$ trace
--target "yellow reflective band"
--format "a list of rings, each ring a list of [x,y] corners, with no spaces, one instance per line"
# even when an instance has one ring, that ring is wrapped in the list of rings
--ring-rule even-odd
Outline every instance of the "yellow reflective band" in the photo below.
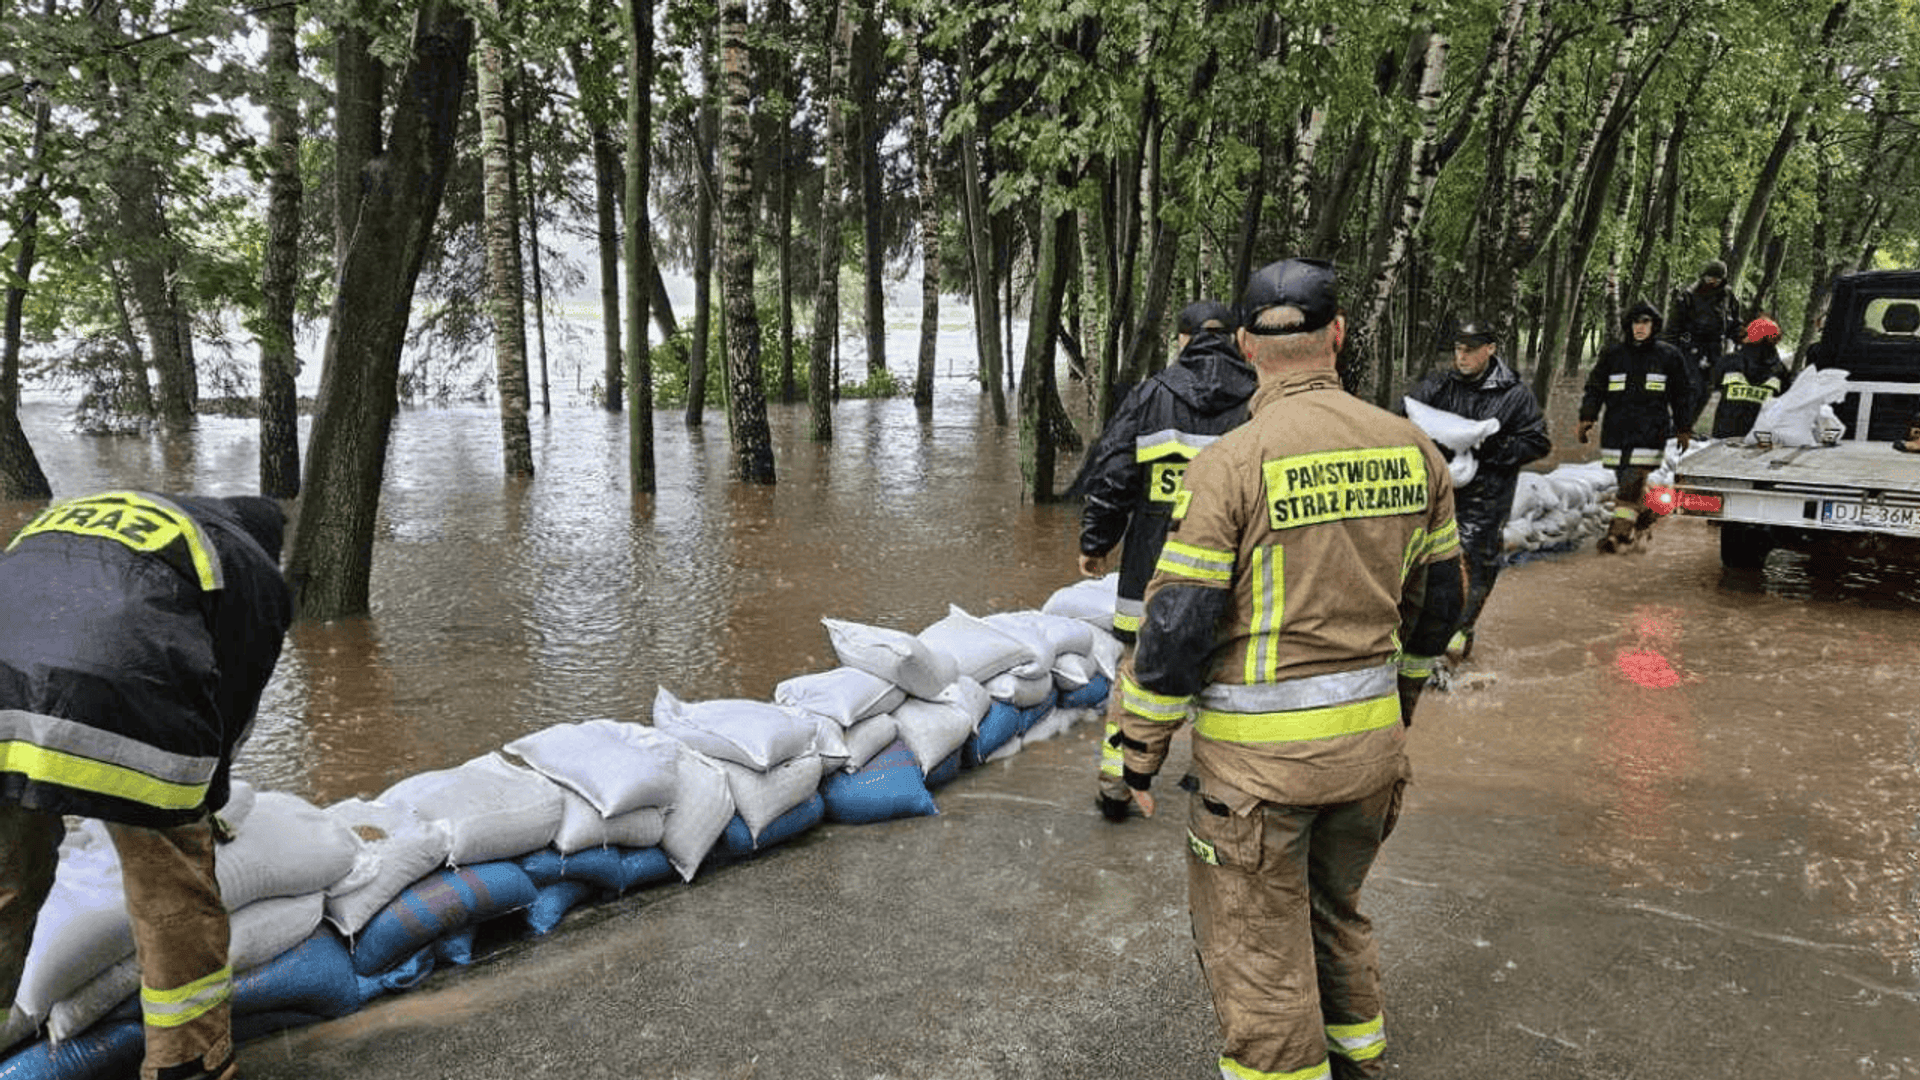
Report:
[[[1438,529],[1429,535],[1426,544],[1426,557],[1433,561],[1441,561],[1455,554],[1459,546],[1458,531],[1456,521],[1450,518]]]
[[[1266,713],[1232,713],[1201,709],[1196,720],[1195,734],[1217,741],[1236,743],[1268,743],[1310,741],[1364,733],[1400,723],[1398,695],[1387,695],[1372,700],[1314,709]]]
[[[1326,1036],[1332,1050],[1351,1061],[1368,1061],[1379,1057],[1385,1050],[1385,1040],[1383,1016],[1377,1016],[1360,1024],[1326,1026]]]
[[[53,504],[20,530],[8,545],[9,552],[29,535],[57,532],[115,541],[137,552],[157,555],[176,543],[184,545],[201,589],[212,591],[222,586],[217,566],[194,522],[182,513],[152,499],[129,492],[107,492]]]
[[[1263,462],[1262,469],[1271,528],[1279,530],[1349,519],[1424,513],[1429,503],[1425,460],[1417,446],[1404,446],[1320,452]]]
[[[1143,620],[1139,614],[1124,614],[1116,611],[1112,621],[1113,627],[1117,630],[1129,632],[1137,632]]]
[[[1645,378],[1646,389],[1650,391],[1664,391],[1667,383],[1667,377],[1662,373],[1648,373]]]
[[[1218,855],[1215,846],[1199,838],[1189,831],[1188,836],[1188,843],[1190,851],[1200,862],[1216,866],[1220,865]]]
[[[1175,503],[1182,488],[1182,481],[1188,462],[1183,459],[1153,463],[1148,469],[1147,499],[1154,502]]]
[[[1302,1070],[1278,1072],[1257,1070],[1240,1064],[1223,1055],[1219,1060],[1219,1066],[1223,1080],[1331,1080],[1330,1066],[1326,1061]]]
[[[1164,544],[1155,572],[1207,581],[1228,582],[1232,580],[1233,552],[1202,548],[1170,539]]]
[[[1616,504],[1611,516],[1616,519],[1635,520],[1639,514],[1639,510],[1635,507]]]
[[[167,1028],[182,1026],[206,1014],[230,999],[232,992],[232,970],[230,966],[176,989],[162,990],[141,986],[142,1019],[149,1026]]]
[[[1177,723],[1185,720],[1189,698],[1156,694],[1141,687],[1129,675],[1123,677],[1121,686],[1122,704],[1126,711],[1147,720],[1165,723]]]
[[[1752,402],[1767,402],[1775,393],[1773,386],[1748,384],[1743,379],[1736,383],[1731,376],[1729,382],[1723,386],[1723,394],[1729,401]]]
[[[1120,748],[1112,743],[1112,738],[1119,730],[1118,724],[1112,721],[1107,721],[1101,747],[1100,774],[1117,777],[1123,776],[1124,756]]]
[[[1244,666],[1245,681],[1250,684],[1276,681],[1279,668],[1279,629],[1284,615],[1284,546],[1264,545],[1255,550],[1250,573],[1252,588],[1252,608],[1248,629],[1249,637]]]
[[[163,810],[192,810],[206,800],[207,783],[189,784],[166,781],[127,767],[46,748],[18,740],[0,741],[0,773],[21,774],[34,781],[126,800]]]
[[[1423,679],[1429,677],[1432,673],[1435,658],[1402,653],[1398,659],[1398,674],[1411,678]]]
[[[1617,391],[1624,391],[1626,387],[1627,377],[1625,373],[1614,373],[1609,376],[1608,383],[1608,389],[1610,392]]]

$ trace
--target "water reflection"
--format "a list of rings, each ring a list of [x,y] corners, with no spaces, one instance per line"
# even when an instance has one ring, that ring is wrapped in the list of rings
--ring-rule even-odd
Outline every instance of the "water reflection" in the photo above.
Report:
[[[378,792],[405,775],[456,764],[551,723],[599,717],[645,719],[660,687],[688,701],[731,696],[766,699],[781,679],[835,665],[820,619],[825,616],[917,630],[944,616],[950,603],[980,614],[1036,606],[1073,576],[1077,509],[1022,502],[1015,428],[998,428],[973,383],[942,383],[931,421],[905,401],[850,401],[837,408],[835,442],[814,444],[805,407],[769,407],[781,482],[771,487],[734,484],[724,415],[690,431],[678,412],[655,415],[658,492],[637,498],[628,491],[626,419],[584,407],[532,418],[537,474],[530,483],[502,480],[498,413],[486,408],[403,411],[396,422],[375,538],[371,617],[297,629],[266,698],[254,741],[237,767],[241,776],[321,802]],[[257,452],[253,422],[208,417],[189,436],[81,437],[63,432],[58,408],[32,404],[21,417],[59,496],[112,485],[236,494],[256,487]],[[0,527],[9,533],[37,507],[0,505]]]

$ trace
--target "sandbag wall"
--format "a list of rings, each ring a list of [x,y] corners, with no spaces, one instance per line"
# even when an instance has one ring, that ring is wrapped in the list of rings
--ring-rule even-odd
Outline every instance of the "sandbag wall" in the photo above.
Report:
[[[372,800],[354,798],[320,809],[295,796],[238,783],[221,815],[235,835],[218,849],[217,873],[231,918],[234,1029],[238,1040],[353,1013],[380,995],[412,989],[440,966],[467,964],[489,939],[549,934],[571,908],[751,857],[824,821],[867,823],[938,813],[932,793],[968,768],[1003,758],[1102,713],[1122,647],[1110,633],[1116,576],[1061,588],[1041,609],[975,617],[957,608],[919,633],[823,619],[841,667],[783,681],[770,702],[730,699],[689,703],[660,688],[648,723],[595,719],[536,731],[461,766],[406,777]],[[114,1080],[137,1072],[143,1041],[138,1004],[139,974],[116,854],[100,822],[78,821],[70,829],[15,1000],[0,1037],[0,1080]]]

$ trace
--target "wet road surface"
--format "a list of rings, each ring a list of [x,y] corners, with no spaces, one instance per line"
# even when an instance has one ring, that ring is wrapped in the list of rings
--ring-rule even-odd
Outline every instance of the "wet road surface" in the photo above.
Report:
[[[1451,692],[1424,698],[1410,739],[1417,779],[1366,895],[1382,943],[1391,1075],[1433,1080],[1480,1078],[1920,1077],[1920,652],[1914,644],[1920,576],[1866,565],[1817,566],[1780,554],[1764,573],[1724,573],[1702,522],[1663,522],[1649,553],[1603,558],[1586,550],[1510,568],[1491,598],[1474,657]],[[486,958],[349,1017],[255,1040],[240,1055],[249,1080],[397,1077],[861,1080],[1214,1077],[1215,1029],[1185,918],[1183,797],[1163,798],[1160,817],[1111,827],[1091,807],[1095,730],[1089,726],[968,773],[939,792],[940,816],[861,826],[825,825],[753,860],[578,911],[548,938],[503,943]]]

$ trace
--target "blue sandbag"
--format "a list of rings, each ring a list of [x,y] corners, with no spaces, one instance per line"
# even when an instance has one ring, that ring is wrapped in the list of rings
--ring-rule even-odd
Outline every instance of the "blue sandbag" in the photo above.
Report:
[[[513,861],[495,861],[433,872],[404,890],[363,928],[351,952],[356,973],[367,976],[380,972],[454,931],[502,914],[529,907],[538,893],[527,873]]]
[[[541,888],[534,902],[524,913],[530,932],[537,936],[543,936],[555,929],[566,913],[596,892],[595,886],[584,881],[560,880]]]
[[[639,849],[616,846],[584,850],[564,857],[562,861],[563,879],[582,882],[615,894],[676,876],[671,863],[664,851],[657,846]]]
[[[968,768],[978,767],[993,753],[1018,735],[1022,728],[1022,712],[1009,703],[995,699],[987,712],[963,745],[961,765]]]
[[[934,791],[957,778],[961,768],[961,761],[964,748],[956,750],[926,774],[926,785],[929,791]]]
[[[234,1016],[256,1013],[295,1012],[330,1018],[345,1016],[358,1011],[367,999],[344,943],[330,927],[321,927],[300,944],[268,962],[235,976],[232,1007]]]
[[[443,963],[458,967],[471,964],[474,952],[474,945],[477,929],[475,925],[469,925],[435,940],[431,947],[436,963]]]
[[[357,976],[362,1002],[369,1001],[385,993],[410,990],[426,979],[435,968],[434,948],[430,945],[420,949],[416,953],[385,971],[372,976]]]
[[[1049,691],[1045,699],[1037,704],[1020,710],[1019,732],[1023,735],[1048,715],[1059,703],[1058,689]]]
[[[533,852],[519,858],[516,863],[525,871],[536,888],[544,888],[561,880],[564,876],[563,869],[565,857],[556,848],[548,847]]]
[[[1068,708],[1098,708],[1104,706],[1111,689],[1110,680],[1104,675],[1096,674],[1081,688],[1061,693],[1058,702],[1059,707]]]
[[[836,772],[823,782],[820,791],[827,820],[851,824],[872,823],[900,818],[938,814],[937,806],[927,788],[924,775],[904,741],[897,740],[854,773]]]
[[[0,1080],[123,1080],[128,1076],[137,1076],[144,1051],[143,1027],[139,1020],[102,1022],[64,1041],[57,1048],[44,1039],[30,1043],[0,1063]]]
[[[817,790],[805,801],[786,811],[763,828],[756,843],[744,819],[735,813],[715,848],[729,857],[742,858],[784,842],[820,823],[824,816],[825,806],[820,794]]]

